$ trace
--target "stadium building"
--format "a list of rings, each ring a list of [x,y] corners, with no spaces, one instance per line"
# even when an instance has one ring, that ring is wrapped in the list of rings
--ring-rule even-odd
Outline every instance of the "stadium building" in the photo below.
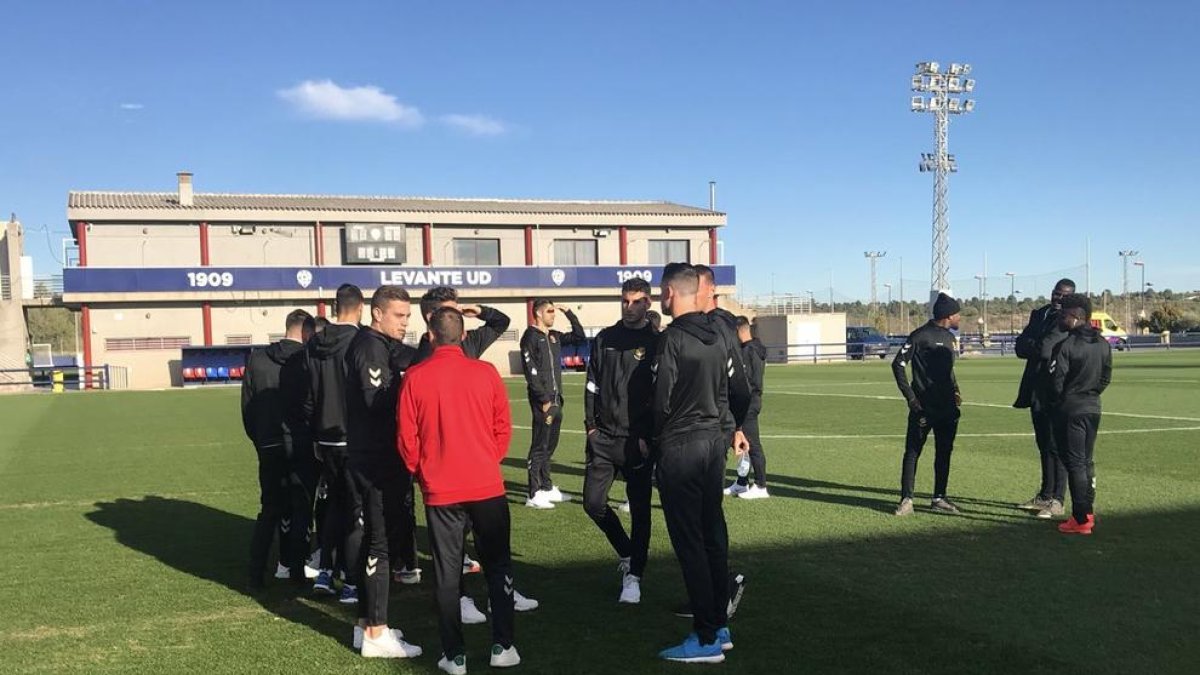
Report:
[[[84,366],[123,366],[131,388],[155,388],[185,384],[181,356],[184,347],[263,344],[281,338],[286,313],[300,307],[322,317],[329,314],[335,289],[345,281],[360,286],[368,296],[380,284],[399,284],[417,297],[433,285],[457,287],[464,302],[492,305],[512,317],[511,329],[486,355],[505,374],[519,373],[518,337],[528,324],[534,298],[546,297],[575,310],[590,334],[618,320],[617,292],[623,280],[640,275],[656,287],[663,263],[680,260],[714,265],[721,294],[732,294],[736,280],[734,267],[718,265],[719,231],[727,216],[714,210],[656,201],[553,201],[195,193],[191,174],[179,173],[175,192],[70,192],[67,215],[78,249],[78,263],[64,270],[62,302],[80,311]],[[415,342],[425,327],[415,307],[408,339]]]

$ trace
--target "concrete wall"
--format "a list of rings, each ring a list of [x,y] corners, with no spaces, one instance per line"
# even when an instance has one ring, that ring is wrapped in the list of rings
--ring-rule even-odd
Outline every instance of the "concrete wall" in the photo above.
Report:
[[[214,266],[296,266],[315,264],[315,228],[310,225],[274,225],[254,227],[253,234],[240,234],[238,225],[221,224],[209,226],[210,264]]]
[[[156,267],[195,266],[200,264],[199,226],[194,224],[92,224],[87,236],[88,266],[103,267]]]
[[[26,364],[27,344],[27,330],[21,298],[22,274],[20,261],[23,254],[23,230],[19,222],[15,220],[0,224],[0,274],[7,278],[8,293],[0,299],[0,369],[24,368]],[[27,380],[27,376],[22,373],[7,374],[0,372],[0,382],[11,382]],[[6,385],[0,388],[0,393],[6,391],[25,390],[26,386]]]
[[[97,366],[107,364],[127,367],[129,371],[129,387],[133,389],[159,388],[180,384],[179,365],[181,353],[179,348],[130,351],[109,351],[106,344],[109,339],[148,337],[187,337],[192,345],[203,345],[203,321],[200,307],[193,305],[118,305],[93,306],[90,313],[93,363]]]
[[[811,363],[834,360],[845,360],[846,318],[844,313],[831,314],[799,314],[775,316],[758,316],[754,322],[756,335],[768,349],[767,362],[772,363]]]

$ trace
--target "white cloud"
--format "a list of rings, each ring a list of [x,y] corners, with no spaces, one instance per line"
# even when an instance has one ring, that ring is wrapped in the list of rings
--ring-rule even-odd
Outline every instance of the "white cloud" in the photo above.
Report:
[[[122,103],[119,105],[119,109],[133,111],[140,110],[144,109],[144,105],[140,103]]]
[[[291,88],[277,91],[277,95],[294,106],[302,112],[315,118],[345,121],[378,121],[392,123],[409,128],[418,128],[426,121],[418,108],[401,104],[393,95],[385,92],[377,86],[343,87],[329,80],[316,81],[306,80]]]
[[[482,115],[450,114],[441,117],[441,121],[445,124],[475,136],[494,136],[506,133],[509,129],[502,121]]]

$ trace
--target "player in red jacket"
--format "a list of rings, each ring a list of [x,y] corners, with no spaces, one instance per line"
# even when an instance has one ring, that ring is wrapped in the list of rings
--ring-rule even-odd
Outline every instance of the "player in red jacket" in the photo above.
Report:
[[[399,450],[410,472],[416,477],[424,496],[434,569],[443,655],[437,666],[448,674],[467,673],[459,600],[459,589],[465,528],[470,524],[488,587],[492,612],[493,643],[489,665],[508,668],[521,662],[514,644],[514,604],[510,541],[510,514],[500,464],[507,453],[512,434],[510,406],[505,387],[495,367],[487,362],[466,358],[461,347],[464,332],[462,312],[448,307],[435,310],[428,323],[433,355],[407,371],[398,405]]]

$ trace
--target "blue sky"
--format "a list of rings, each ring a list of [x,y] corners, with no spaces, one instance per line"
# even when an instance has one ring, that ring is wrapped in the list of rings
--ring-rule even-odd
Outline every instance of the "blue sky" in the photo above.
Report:
[[[910,298],[928,286],[932,179],[916,170],[920,152],[932,150],[932,117],[908,112],[909,79],[916,61],[965,61],[975,66],[977,111],[951,122],[950,146],[961,168],[951,181],[952,273],[959,294],[971,294],[986,253],[994,285],[1012,270],[1026,283],[1049,286],[1060,269],[1082,276],[1086,238],[1092,242],[1092,289],[1120,288],[1120,248],[1140,249],[1151,282],[1160,288],[1200,288],[1199,209],[1200,4],[1189,2],[507,2],[53,2],[6,3],[0,13],[6,94],[0,125],[0,209],[22,219],[38,275],[55,273],[70,189],[169,190],[179,169],[195,171],[197,191],[671,200],[704,206],[708,180],[718,180],[718,207],[729,213],[725,250],[748,293],[813,290],[825,298],[832,270],[837,297],[867,296],[867,249],[888,251],[879,266],[880,283],[897,283],[901,257]]]

